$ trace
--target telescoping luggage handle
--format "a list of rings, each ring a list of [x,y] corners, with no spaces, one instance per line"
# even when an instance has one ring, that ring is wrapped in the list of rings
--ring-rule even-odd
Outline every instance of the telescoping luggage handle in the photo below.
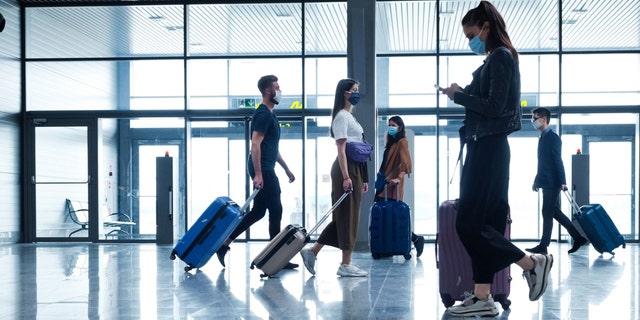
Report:
[[[240,213],[241,215],[245,215],[247,212],[247,210],[251,202],[256,196],[261,189],[259,188],[254,188],[253,192],[252,193],[241,208],[240,209]]]
[[[568,190],[563,190],[563,192],[569,201],[571,205],[574,210],[574,215],[580,215],[582,214],[581,210],[579,206],[573,197],[569,192]]]
[[[309,230],[308,235],[312,234],[317,231],[317,230],[331,214],[341,203],[352,191],[353,190],[348,190],[343,193],[343,194],[323,216],[316,224],[313,228]]]
[[[384,201],[388,201],[388,187],[389,183],[388,182],[385,184],[384,191]],[[396,200],[400,200],[399,193],[399,184],[396,184]]]

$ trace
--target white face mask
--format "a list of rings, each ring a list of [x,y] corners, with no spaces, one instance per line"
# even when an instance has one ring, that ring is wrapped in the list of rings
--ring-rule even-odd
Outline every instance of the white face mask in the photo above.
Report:
[[[542,125],[542,122],[541,124],[540,119],[536,119],[538,120],[532,121],[532,125],[533,125],[535,129],[539,129]]]
[[[277,90],[274,97],[272,97],[272,101],[276,104],[280,104],[279,103],[281,100],[281,91],[279,90]]]

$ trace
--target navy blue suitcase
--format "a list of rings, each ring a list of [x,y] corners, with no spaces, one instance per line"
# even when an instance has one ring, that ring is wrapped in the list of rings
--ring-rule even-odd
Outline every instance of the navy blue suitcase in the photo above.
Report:
[[[411,226],[410,207],[403,201],[382,201],[374,203],[371,209],[369,223],[369,241],[371,254],[374,259],[396,255],[403,255],[406,260],[411,259]]]
[[[170,258],[172,261],[177,256],[187,264],[184,269],[188,271],[194,268],[200,268],[206,264],[222,245],[242,220],[250,203],[260,190],[255,189],[242,208],[230,198],[225,196],[219,197],[214,200],[193,225],[177,243],[171,253]]]
[[[624,239],[606,211],[600,204],[588,204],[578,207],[578,205],[568,191],[565,191],[565,194],[569,200],[574,210],[573,217],[578,223],[596,251],[600,253],[607,252],[614,256],[613,250],[620,246],[626,248],[626,243]]]

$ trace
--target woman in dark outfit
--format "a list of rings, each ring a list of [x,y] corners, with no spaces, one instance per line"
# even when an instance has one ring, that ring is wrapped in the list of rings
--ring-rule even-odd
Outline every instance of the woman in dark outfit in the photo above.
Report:
[[[465,108],[464,126],[460,130],[461,138],[467,145],[467,152],[462,171],[456,228],[460,239],[471,258],[474,284],[474,292],[460,304],[449,308],[448,312],[455,316],[497,316],[498,311],[490,292],[495,273],[513,263],[518,264],[523,270],[523,275],[529,286],[529,300],[537,301],[546,289],[553,256],[545,254],[527,254],[512,244],[504,235],[509,208],[508,197],[510,152],[507,135],[521,128],[520,88],[520,77],[518,55],[507,34],[505,22],[495,7],[487,1],[481,1],[478,7],[471,9],[462,19],[462,29],[468,39],[471,50],[478,55],[486,55],[485,61],[473,74],[472,82],[463,89],[457,83],[440,90],[457,104]]]

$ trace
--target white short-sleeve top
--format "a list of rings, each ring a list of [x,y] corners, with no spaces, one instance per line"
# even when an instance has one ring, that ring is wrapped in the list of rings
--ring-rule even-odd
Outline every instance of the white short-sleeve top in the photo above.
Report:
[[[342,109],[336,115],[332,123],[332,129],[335,140],[346,139],[348,143],[354,141],[358,142],[362,142],[363,138],[363,129],[352,114],[346,110]]]

